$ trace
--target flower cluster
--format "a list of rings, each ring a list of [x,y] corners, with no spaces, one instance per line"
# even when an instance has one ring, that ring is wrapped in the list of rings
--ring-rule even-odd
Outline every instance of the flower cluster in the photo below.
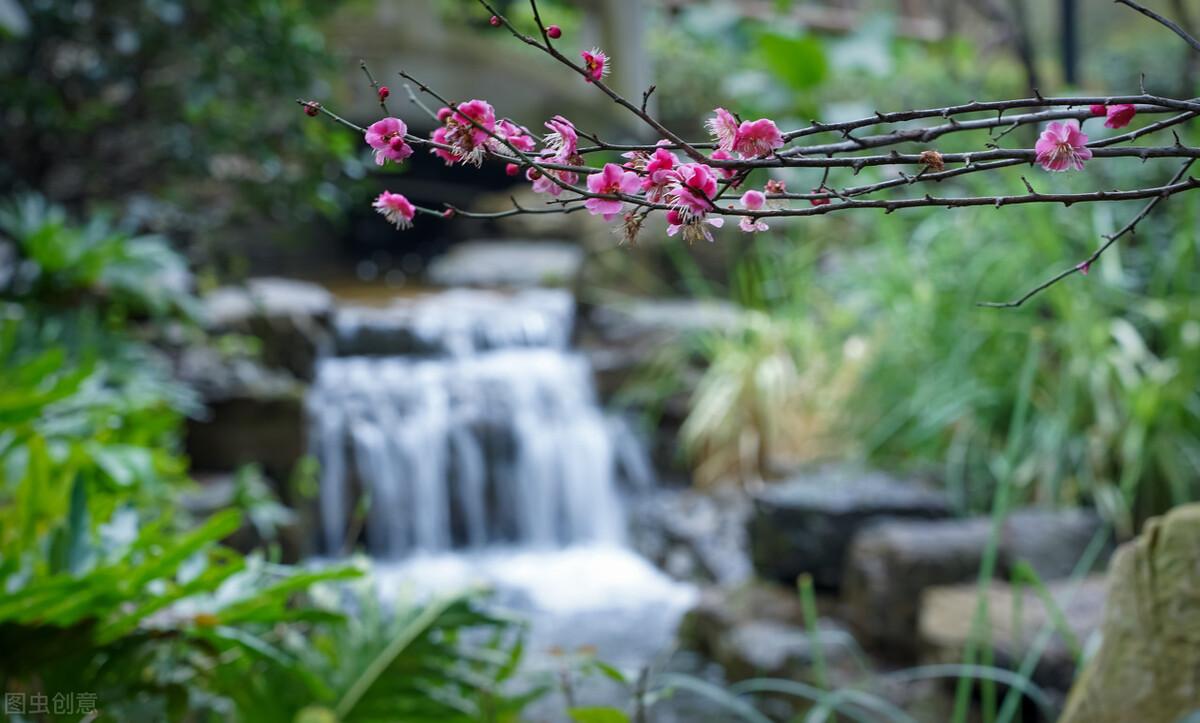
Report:
[[[446,163],[480,166],[489,156],[503,162],[508,176],[523,175],[535,192],[553,197],[565,210],[572,201],[608,222],[621,217],[618,233],[632,244],[653,212],[663,212],[669,236],[681,235],[686,241],[713,240],[711,229],[723,227],[726,216],[739,218],[738,227],[747,234],[769,231],[768,219],[787,209],[789,199],[806,198],[816,213],[840,200],[831,210],[859,204],[890,209],[878,201],[864,203],[853,198],[862,195],[862,189],[838,190],[827,182],[832,161],[817,186],[804,196],[789,195],[783,181],[769,177],[761,188],[744,188],[756,167],[793,165],[791,158],[810,159],[802,147],[778,154],[791,138],[838,129],[814,126],[786,136],[772,119],[743,120],[726,108],[717,107],[705,124],[713,142],[694,146],[673,135],[642,112],[642,117],[668,138],[624,153],[622,162],[606,162],[598,169],[585,163],[584,153],[609,151],[603,142],[581,153],[580,134],[572,120],[558,114],[543,123],[547,133],[541,138],[510,119],[498,117],[495,108],[485,100],[475,99],[441,108],[436,114],[439,124],[427,141],[410,135],[404,120],[388,116],[365,128],[365,141],[373,150],[377,164],[400,163],[413,154],[413,144],[426,143],[431,153]],[[1050,173],[1081,169],[1094,155],[1078,120],[1051,121],[1043,130],[1032,153],[1034,162]],[[945,154],[930,147],[903,159],[894,150],[890,157],[855,158],[855,173],[863,166],[911,163],[921,170],[916,176],[898,175],[907,183],[944,175],[949,162],[971,164],[970,154]],[[417,212],[453,217],[455,209],[438,212],[416,207],[402,195],[383,191],[373,205],[391,223],[402,229],[410,227]],[[581,65],[557,55],[590,83],[600,83],[612,67],[610,58],[597,47],[580,52]],[[1103,120],[1106,128],[1120,129],[1130,125],[1140,106],[1125,104],[1092,104],[1087,113]],[[309,116],[327,112],[315,101],[301,102]],[[718,205],[723,195],[737,188],[739,203]],[[897,131],[896,140],[881,144],[877,135],[871,147],[913,140]],[[561,28],[546,26],[545,38],[561,38]],[[381,103],[390,95],[387,87],[376,88]],[[823,146],[822,156],[845,152]],[[506,20],[493,16],[492,25],[507,25]],[[930,205],[943,200],[925,196]],[[1007,158],[1029,159],[1030,155],[1013,155]],[[883,114],[877,114],[878,122],[889,122]],[[897,185],[885,180],[878,188]],[[850,142],[847,152],[859,150]],[[857,141],[843,130],[843,138]]]
[[[717,142],[719,152],[726,154],[723,158],[727,159],[731,158],[730,154],[735,154],[739,157],[748,159],[766,157],[784,145],[784,139],[776,124],[771,120],[763,118],[757,120],[738,122],[734,115],[724,108],[715,108],[713,117],[706,122],[706,127]],[[718,158],[714,152],[712,158]]]

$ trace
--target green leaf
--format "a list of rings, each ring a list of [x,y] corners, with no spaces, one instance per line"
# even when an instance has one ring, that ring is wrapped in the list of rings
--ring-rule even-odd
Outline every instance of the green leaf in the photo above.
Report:
[[[620,709],[608,707],[578,707],[567,710],[571,719],[577,723],[629,723],[629,717]]]
[[[765,68],[787,84],[792,90],[801,91],[809,90],[817,86],[825,79],[827,72],[826,54],[820,40],[810,36],[783,34],[768,29],[759,33],[756,39],[758,45],[756,55],[759,63]]]

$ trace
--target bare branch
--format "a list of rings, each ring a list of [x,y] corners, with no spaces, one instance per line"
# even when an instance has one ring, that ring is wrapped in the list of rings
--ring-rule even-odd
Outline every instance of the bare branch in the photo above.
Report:
[[[1062,271],[1033,288],[1017,299],[1007,302],[979,302],[979,306],[991,308],[1017,308],[1036,295],[1076,273],[1086,274],[1091,265],[1097,261],[1105,251],[1124,235],[1133,233],[1136,226],[1143,219],[1156,207],[1158,203],[1171,194],[1164,193],[1154,197],[1139,213],[1117,232],[1107,237],[1104,243],[1086,259],[1072,267]],[[1166,188],[1178,184],[1186,174],[1194,160],[1188,160],[1175,175]]]
[[[1115,2],[1125,5],[1165,26],[1187,42],[1195,51],[1200,52],[1200,41],[1199,41],[1176,23],[1154,11],[1132,0],[1114,0]]]

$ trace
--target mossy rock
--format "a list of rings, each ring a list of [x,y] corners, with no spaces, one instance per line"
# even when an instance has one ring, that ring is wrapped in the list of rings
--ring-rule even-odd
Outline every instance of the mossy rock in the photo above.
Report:
[[[1138,538],[1118,548],[1111,565],[1101,647],[1073,686],[1061,723],[1174,723],[1200,707],[1200,503],[1176,508],[1163,517],[1152,519]]]

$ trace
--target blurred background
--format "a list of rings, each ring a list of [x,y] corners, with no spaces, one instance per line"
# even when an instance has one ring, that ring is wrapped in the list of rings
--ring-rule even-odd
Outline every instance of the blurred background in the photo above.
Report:
[[[472,0],[0,0],[0,591],[1,687],[23,702],[14,720],[60,719],[28,707],[36,695],[85,693],[108,720],[626,720],[565,712],[585,708],[657,720],[789,720],[818,692],[863,685],[894,711],[923,720],[1053,719],[1099,629],[1110,547],[1200,493],[1200,310],[1196,296],[1197,204],[1169,201],[1093,268],[1012,311],[980,309],[975,302],[1008,299],[1085,256],[1140,209],[1137,203],[837,214],[776,222],[761,235],[727,229],[711,244],[685,245],[653,221],[632,247],[583,214],[441,219],[423,215],[401,234],[369,208],[381,189],[402,193],[421,206],[499,210],[540,200],[498,164],[453,168],[420,149],[404,166],[377,167],[357,134],[297,106],[309,98],[365,127],[382,115],[359,59],[390,89],[389,108],[421,136],[436,124],[410,100],[396,71],[404,69],[455,101],[481,97],[535,132],[556,113],[611,142],[655,142],[636,118],[506,33]],[[1150,93],[1192,98],[1200,57],[1156,24],[1115,3],[1074,0],[546,0],[538,5],[568,55],[597,45],[612,57],[612,86],[632,99],[654,84],[649,110],[685,138],[698,138],[716,105],[792,128],[898,110],[1031,95]],[[1115,158],[1054,182],[1060,191],[1158,185],[1176,169]],[[1020,190],[1022,168],[943,184],[962,196]],[[1020,676],[968,687],[957,674],[904,673],[961,661]],[[822,185],[820,171],[776,168],[770,176],[801,192]],[[1190,26],[1200,7],[1181,0],[1146,3]],[[945,140],[940,152],[974,150],[990,140],[983,133]],[[885,180],[885,169],[829,177],[835,187]],[[526,2],[496,0],[513,23],[534,27]],[[1004,142],[1030,148],[1037,130],[1027,127]]]

